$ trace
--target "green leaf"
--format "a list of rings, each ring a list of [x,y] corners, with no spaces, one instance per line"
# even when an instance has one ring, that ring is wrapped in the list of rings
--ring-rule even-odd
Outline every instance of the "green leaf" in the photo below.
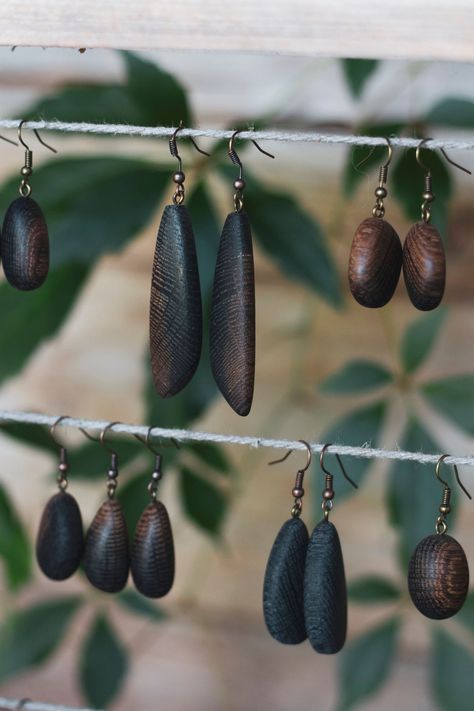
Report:
[[[471,434],[474,433],[474,409],[471,404],[474,402],[474,375],[467,374],[461,375],[451,376],[447,378],[429,383],[423,386],[422,393],[433,407],[439,410],[442,415],[448,419],[452,420],[459,428]]]
[[[5,488],[0,484],[0,556],[3,560],[9,589],[13,591],[17,590],[31,578],[31,548],[28,537],[12,502]]]
[[[80,668],[80,676],[81,688],[87,701],[95,707],[104,708],[109,705],[118,694],[122,687],[128,670],[128,655],[106,617],[100,614],[95,619],[91,629],[85,640],[81,651]]]
[[[419,368],[426,359],[430,353],[437,337],[441,326],[447,315],[447,310],[443,307],[441,307],[428,314],[414,320],[406,329],[401,344],[401,360],[405,373],[412,373]]]
[[[0,628],[0,682],[43,662],[54,652],[61,642],[73,617],[82,601],[78,596],[69,596],[41,602],[15,613],[4,622]]]
[[[232,466],[222,447],[218,445],[208,442],[195,442],[189,444],[188,447],[192,452],[195,455],[210,468],[218,471],[222,474],[228,474],[232,473]]]
[[[115,599],[121,606],[136,615],[147,618],[153,622],[162,622],[167,616],[163,609],[134,590],[130,588],[118,594]]]
[[[338,711],[346,711],[377,691],[388,678],[395,654],[399,628],[399,621],[397,617],[393,617],[377,626],[372,628],[364,634],[350,641],[342,652],[340,661],[339,676],[341,699],[338,707]]]
[[[58,448],[52,440],[49,434],[49,428],[27,423],[6,422],[1,424],[0,432],[6,434],[19,442],[28,446],[34,447],[53,454],[57,453]]]
[[[465,647],[461,645],[443,629],[437,627],[433,633],[431,673],[431,686],[433,695],[440,709],[444,711],[471,711],[474,694],[474,655]]]
[[[345,364],[342,369],[331,375],[322,382],[319,387],[322,392],[336,395],[341,394],[364,393],[384,386],[393,381],[393,376],[389,370],[378,363],[367,360],[354,360]]]
[[[369,59],[348,59],[341,59],[344,74],[347,84],[354,98],[359,98],[361,95],[365,85],[373,73],[377,68],[379,63],[377,60]]]
[[[245,196],[245,204],[256,239],[267,254],[278,266],[286,276],[312,289],[332,305],[338,307],[342,304],[341,289],[337,269],[321,227],[292,197],[284,193],[270,190],[254,179],[250,179],[248,171],[245,178],[248,185]]]
[[[51,271],[45,284],[35,292],[21,292],[13,288],[7,283],[0,284],[0,311],[2,315],[2,327],[0,333],[0,382],[20,371],[38,346],[45,340],[54,336],[66,319],[88,276],[88,268],[82,265],[71,264]]]
[[[189,468],[182,466],[180,470],[180,494],[186,513],[195,524],[213,536],[219,536],[223,522],[229,507],[229,500],[216,485],[194,474]]]
[[[472,129],[474,126],[474,102],[464,99],[450,97],[442,100],[431,109],[426,117],[426,122],[430,124],[450,127]]]
[[[399,599],[401,595],[401,591],[392,581],[377,575],[368,575],[351,581],[348,586],[348,596],[354,602],[361,604],[387,603],[395,601]]]
[[[457,620],[461,623],[474,634],[474,589],[468,595],[466,600],[462,608],[457,616]]]
[[[331,426],[322,436],[321,442],[340,443],[356,446],[362,446],[366,444],[376,447],[382,430],[386,409],[386,404],[383,400],[354,410]],[[325,459],[325,466],[335,474],[335,489],[338,503],[346,496],[353,495],[357,490],[350,485],[343,476],[335,459],[331,454],[326,454]],[[360,487],[372,462],[368,459],[353,458],[345,462],[348,474]],[[322,489],[323,475],[318,462],[312,469],[312,479],[314,491],[318,492]],[[314,501],[315,513],[317,517],[321,517],[321,500],[316,496]]]

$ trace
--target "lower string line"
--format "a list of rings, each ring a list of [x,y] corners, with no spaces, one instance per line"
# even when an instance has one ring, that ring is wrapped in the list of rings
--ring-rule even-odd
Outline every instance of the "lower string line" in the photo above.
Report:
[[[153,426],[150,435],[151,439],[173,439],[179,442],[202,442],[246,446],[250,448],[263,448],[293,450],[306,450],[306,446],[299,440],[267,438],[263,437],[213,433],[182,429],[165,428]],[[327,453],[359,458],[416,462],[422,464],[437,464],[440,454],[373,448],[365,444],[361,446],[351,446],[340,444],[333,444],[326,449]],[[0,423],[23,423],[51,426],[61,417],[31,412],[0,410]],[[58,427],[62,427],[100,432],[111,423],[106,420],[92,420],[66,417],[58,423]],[[145,438],[149,430],[149,426],[118,423],[113,425],[108,429],[118,434],[140,435]],[[450,456],[443,461],[448,465],[469,466],[474,467],[474,456]],[[313,453],[320,453],[326,443],[308,442]]]
[[[13,699],[0,697],[0,711],[79,711],[94,711],[90,709],[76,707],[71,707],[59,704],[54,704],[34,701],[29,699]]]

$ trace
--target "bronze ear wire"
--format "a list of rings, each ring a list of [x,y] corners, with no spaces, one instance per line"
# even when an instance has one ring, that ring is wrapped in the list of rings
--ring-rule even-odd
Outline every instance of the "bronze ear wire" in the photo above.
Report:
[[[312,459],[312,452],[311,447],[307,441],[300,439],[299,441],[306,447],[307,453],[306,463],[303,468],[299,469],[296,474],[295,483],[291,493],[294,497],[294,503],[291,510],[291,516],[295,518],[300,517],[302,510],[302,500],[305,492],[303,487],[304,475],[305,473],[311,465]],[[278,459],[268,462],[268,467],[285,461],[295,450],[290,450],[284,455]]]
[[[169,140],[169,149],[172,156],[177,158],[178,162],[178,169],[173,176],[173,180],[176,185],[176,190],[173,196],[173,203],[180,205],[184,201],[185,193],[184,183],[185,181],[185,174],[182,169],[182,160],[179,154],[177,144],[177,134],[185,128],[182,119]],[[211,155],[199,147],[194,139],[190,136],[188,137],[196,150],[200,153],[208,157]]]
[[[329,520],[329,514],[333,507],[333,502],[335,495],[333,484],[334,475],[324,466],[324,457],[327,450],[331,446],[331,443],[326,443],[323,447],[320,453],[320,467],[325,475],[325,487],[322,493],[323,498],[322,505],[325,520]],[[334,453],[342,473],[346,480],[351,484],[353,488],[358,489],[358,485],[351,479],[347,473],[341,458],[338,453]]]

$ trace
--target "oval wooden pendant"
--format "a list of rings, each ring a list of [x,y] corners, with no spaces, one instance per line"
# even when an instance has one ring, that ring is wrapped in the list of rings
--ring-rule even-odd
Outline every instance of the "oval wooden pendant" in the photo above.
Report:
[[[279,532],[272,547],[265,571],[263,594],[263,608],[265,623],[272,637],[283,644],[297,644],[303,642],[307,637],[304,618],[303,599],[303,589],[306,553],[309,539],[308,531],[303,521],[298,518],[291,518],[284,523]]]
[[[467,596],[469,585],[469,570],[466,555],[461,545],[453,538],[446,534],[433,534],[423,539],[417,546],[409,563],[408,576],[408,588],[413,603],[422,614],[429,618],[439,620],[448,618],[454,615],[461,609]]]
[[[308,638],[313,648],[319,653],[330,654],[339,652],[345,643],[347,627],[347,597],[344,565],[339,538],[336,528],[331,522],[323,520],[314,529],[308,545],[304,582],[304,613]]]
[[[216,382],[223,396],[238,415],[245,416],[250,412],[253,398],[255,370],[255,285],[252,240],[249,219],[244,212],[233,212],[227,216],[220,239],[215,271],[211,309],[210,340],[210,358],[212,371]]]
[[[88,579],[95,587],[105,592],[118,592],[123,589],[127,581],[129,570],[129,552],[127,528],[121,505],[116,499],[109,499],[100,508],[94,518],[87,533],[85,544],[84,569]]]
[[[49,242],[47,225],[43,214],[38,204],[31,197],[20,197],[11,203],[6,213],[3,224],[1,250],[5,275],[10,284],[20,290],[32,290],[42,286],[47,276],[49,268]]]
[[[380,308],[387,304],[393,295],[399,280],[402,264],[402,249],[400,239],[398,235],[390,224],[381,218],[372,217],[364,220],[358,227],[353,240],[350,253],[348,274],[350,290],[357,302],[363,306],[370,308]]]
[[[435,309],[440,303],[444,294],[446,273],[446,263],[444,247],[439,232],[433,225],[420,221],[412,226],[407,235],[403,249],[403,268],[405,283],[410,300],[417,309],[427,311]]]
[[[194,236],[188,211],[185,205],[173,205],[165,206],[157,237],[152,272],[150,302],[150,317],[149,330],[151,363],[153,379],[156,390],[161,397],[170,397],[182,390],[192,377],[199,363],[202,345],[202,308],[199,275]]]
[[[161,598],[169,592],[174,582],[175,566],[174,548],[172,531],[168,514],[164,505],[158,500],[147,505],[138,522],[131,553],[131,569],[133,580],[138,591],[145,596],[152,598]]]
[[[49,499],[43,512],[36,540],[36,555],[39,567],[46,576],[53,580],[65,580],[75,573],[80,564],[84,547],[83,527],[80,509],[74,497],[64,491],[61,491]]]

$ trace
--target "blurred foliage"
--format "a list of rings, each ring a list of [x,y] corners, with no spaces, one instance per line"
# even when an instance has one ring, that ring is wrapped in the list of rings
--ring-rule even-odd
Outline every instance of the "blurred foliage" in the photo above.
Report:
[[[35,294],[19,293],[3,282],[0,286],[0,306],[2,313],[0,384],[21,372],[41,344],[58,333],[79,301],[83,290],[102,255],[121,251],[149,224],[162,200],[173,192],[170,177],[176,166],[132,157],[104,156],[55,158],[36,169],[31,181],[35,197],[43,207],[50,228],[52,263],[47,283]],[[378,445],[384,436],[394,394],[415,394],[465,432],[474,434],[474,375],[462,374],[427,383],[418,378],[433,349],[447,312],[441,309],[413,321],[400,340],[398,361],[392,369],[374,359],[352,360],[318,385],[323,397],[368,397],[329,426],[321,440],[356,445]],[[186,91],[173,76],[134,54],[123,52],[124,82],[112,84],[72,84],[59,89],[24,112],[25,118],[160,125],[194,124]],[[292,195],[267,186],[247,171],[246,206],[258,245],[284,274],[335,308],[343,305],[343,291],[325,231]],[[398,649],[405,587],[374,572],[348,583],[349,600],[358,605],[388,605],[391,609],[384,621],[350,640],[339,658],[340,695],[338,710],[352,709],[380,689],[389,676]],[[87,704],[103,707],[110,704],[124,685],[130,662],[128,651],[111,621],[109,608],[115,606],[157,625],[166,621],[165,611],[130,588],[115,596],[86,598],[94,613],[82,632],[79,671],[80,686]],[[171,447],[165,452],[165,471],[171,464],[177,469],[181,507],[191,522],[218,544],[232,500],[230,486],[236,475],[224,450],[215,445],[194,443],[178,450]],[[27,606],[8,615],[0,627],[0,681],[46,661],[56,652],[85,599],[65,596]],[[431,472],[415,464],[395,462],[389,468],[386,500],[388,518],[397,535],[401,579],[405,579],[407,560],[417,542],[432,530],[441,491]],[[217,141],[211,148],[212,160],[200,164],[200,177],[188,190],[187,201],[196,234],[205,320],[209,309],[221,218],[214,193],[215,177],[231,181],[236,172],[224,158],[225,143]],[[445,711],[469,711],[474,695],[473,657],[468,648],[449,633],[449,627],[433,627],[431,691],[438,707]],[[189,427],[204,414],[216,395],[205,340],[200,366],[190,385],[174,399],[157,400],[145,355],[144,421],[168,427]],[[0,488],[0,554],[9,591],[16,594],[32,577],[31,545],[9,493]],[[451,96],[411,123],[365,121],[352,130],[379,137],[397,134],[428,136],[435,125],[473,129],[474,103]],[[126,478],[118,491],[131,533],[148,499],[146,488],[153,460],[139,443],[111,436]],[[409,220],[418,220],[423,189],[423,170],[415,161],[414,151],[396,151],[390,168],[389,187]],[[341,179],[346,200],[356,199],[362,178],[386,160],[387,148],[349,150]],[[451,171],[437,153],[425,151],[422,157],[432,171],[435,191],[434,218],[444,237],[452,185]],[[96,443],[86,441],[70,451],[71,467],[78,478],[93,480],[103,476],[109,464],[106,454],[101,461]],[[353,101],[360,101],[380,64],[374,60],[347,59],[340,65]],[[423,426],[408,396],[401,447],[433,452],[442,447]],[[44,430],[35,426],[10,424],[2,426],[6,435],[51,457],[58,449]],[[472,593],[457,620],[471,640],[474,634],[474,598]],[[0,208],[3,212],[17,193],[18,175],[0,187]],[[352,459],[350,473],[360,486],[370,469],[367,459]],[[344,478],[337,477],[337,501],[355,492]],[[312,472],[315,491],[321,488],[319,467]],[[254,126],[265,126],[269,117],[254,120]],[[365,195],[369,211],[372,199]]]

